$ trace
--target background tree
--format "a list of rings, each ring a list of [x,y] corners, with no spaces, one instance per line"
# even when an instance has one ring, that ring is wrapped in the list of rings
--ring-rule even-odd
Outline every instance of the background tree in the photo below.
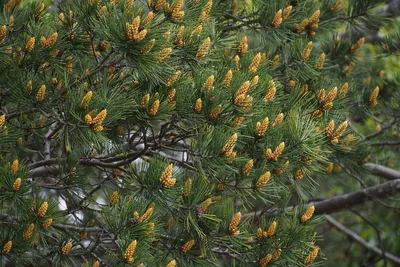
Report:
[[[369,201],[394,196],[400,189],[399,172],[375,163],[386,163],[386,156],[377,152],[376,148],[387,143],[396,149],[397,134],[387,135],[388,129],[398,129],[398,96],[395,92],[396,78],[385,84],[382,61],[373,51],[360,50],[366,40],[359,28],[376,30],[389,22],[383,18],[376,1],[357,1],[346,3],[339,1],[263,1],[244,2],[207,0],[178,1],[85,1],[69,0],[50,6],[38,1],[27,2],[11,0],[3,4],[0,19],[0,97],[0,147],[1,151],[0,192],[1,227],[0,238],[2,263],[11,265],[166,266],[274,265],[279,266],[320,265],[325,256],[319,247],[323,242],[315,227],[325,220],[320,214],[337,212]],[[323,197],[320,184],[329,185],[332,169],[356,178],[365,188],[346,197],[340,195],[324,200],[314,199],[315,190]],[[382,38],[373,48],[386,53],[397,53],[397,40]],[[379,234],[380,246],[368,248],[387,262],[399,263],[398,258],[385,250]],[[354,239],[354,233],[328,215],[327,221]],[[383,125],[377,133],[368,133],[369,117]],[[392,180],[381,184],[372,174]],[[339,190],[357,189],[354,185]],[[332,30],[342,31],[339,37]],[[380,202],[390,208],[392,203]],[[342,23],[350,26],[343,31]]]

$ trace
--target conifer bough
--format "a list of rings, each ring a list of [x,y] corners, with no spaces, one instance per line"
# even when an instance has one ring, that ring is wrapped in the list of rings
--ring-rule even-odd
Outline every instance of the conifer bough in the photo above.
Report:
[[[226,260],[230,265],[279,266],[308,265],[321,259],[314,227],[322,221],[311,206],[301,214],[284,210],[278,218],[242,216],[264,206],[281,207],[305,196],[294,192],[310,193],[317,185],[314,181],[316,174],[333,174],[334,166],[330,160],[358,155],[358,133],[353,132],[346,107],[349,99],[358,99],[358,106],[379,110],[378,95],[383,89],[374,84],[364,88],[362,97],[354,98],[353,89],[360,85],[350,79],[358,67],[357,57],[363,50],[368,38],[360,37],[338,46],[322,37],[331,30],[323,27],[345,6],[339,1],[327,5],[310,0],[301,5],[284,1],[278,6],[270,1],[253,0],[257,12],[251,12],[241,1],[183,0],[169,1],[165,0],[131,1],[65,0],[53,8],[40,1],[10,1],[0,4],[0,138],[0,226],[0,262],[20,266],[38,266],[49,263],[59,266],[85,265],[90,266],[213,266],[213,260]],[[346,62],[340,62],[331,55],[346,53]],[[377,80],[384,77],[384,72],[379,72]]]

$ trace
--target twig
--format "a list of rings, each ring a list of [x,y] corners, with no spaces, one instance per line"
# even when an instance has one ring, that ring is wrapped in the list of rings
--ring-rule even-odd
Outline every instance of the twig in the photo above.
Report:
[[[309,204],[315,206],[315,214],[329,214],[337,212],[342,210],[351,208],[355,206],[360,205],[376,200],[394,195],[400,192],[400,179],[396,179],[371,187],[366,188],[356,192],[351,193],[333,197],[329,199]]]
[[[352,240],[358,243],[369,250],[381,256],[383,255],[383,251],[380,249],[368,243],[357,234],[343,225],[341,224],[332,217],[329,215],[327,215],[326,218],[328,222],[329,223],[336,228],[341,232],[345,234]],[[390,253],[386,252],[385,255],[387,259],[397,264],[400,264],[400,258]]]
[[[34,162],[28,165],[29,170],[30,169],[33,169],[38,167],[52,165],[58,162],[66,160],[65,158],[50,158],[52,159],[43,160]]]
[[[81,227],[73,225],[57,224],[52,224],[53,227],[57,229],[64,230],[72,231],[77,232],[101,232],[105,230],[105,229],[98,227]]]
[[[358,18],[365,15],[365,13],[359,13],[361,14],[357,14],[352,16],[339,16],[323,21],[318,24],[320,25],[329,24],[329,23],[342,20],[347,21]]]
[[[71,87],[75,86],[78,82],[79,82],[97,73],[106,68],[116,64],[123,60],[124,59],[124,55],[121,56],[114,61],[110,63],[106,64],[106,62],[113,52],[112,50],[102,61],[98,66],[91,71],[79,78],[75,80],[76,81],[72,83],[68,86]]]
[[[93,54],[95,58],[97,64],[99,64],[99,62],[98,58],[96,54],[96,51],[94,41],[94,33],[91,29],[90,33],[91,45],[91,46]]]
[[[400,145],[400,141],[383,141],[381,142],[377,142],[371,143],[368,145],[373,146],[386,146],[384,145],[391,146],[395,146]]]
[[[350,210],[350,211],[358,216],[369,225],[374,229],[377,235],[378,241],[380,245],[380,248],[382,252],[382,257],[384,261],[384,266],[386,267],[387,265],[386,254],[386,250],[385,252],[383,241],[381,237],[381,230],[376,227],[372,222],[363,215],[357,211],[353,210]]]
[[[192,170],[196,170],[196,168],[190,164],[186,162],[183,162],[179,160],[172,157],[167,156],[169,155],[164,155],[160,153],[154,152],[150,153],[153,154],[154,154],[165,158],[176,163],[179,166]]]

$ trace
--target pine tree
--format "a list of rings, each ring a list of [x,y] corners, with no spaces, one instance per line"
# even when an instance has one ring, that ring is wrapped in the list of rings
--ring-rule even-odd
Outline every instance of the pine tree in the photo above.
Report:
[[[361,117],[380,107],[380,79],[356,92],[360,77],[350,78],[357,69],[357,57],[365,41],[362,37],[331,41],[326,38],[344,6],[341,1],[265,1],[254,1],[248,6],[245,1],[201,0],[82,0],[65,0],[53,6],[37,1],[10,0],[0,6],[4,12],[0,15],[0,209],[0,262],[23,266],[214,266],[220,264],[243,266],[321,266],[324,255],[318,244],[321,239],[315,227],[324,221],[323,210],[306,202],[318,185],[315,179],[337,166],[345,165],[353,171],[364,168],[365,159],[370,151],[349,121],[349,103],[361,108],[357,112]],[[359,17],[378,4],[373,1],[354,2],[348,9]],[[386,51],[397,49],[387,45]],[[398,114],[392,125],[398,123]]]

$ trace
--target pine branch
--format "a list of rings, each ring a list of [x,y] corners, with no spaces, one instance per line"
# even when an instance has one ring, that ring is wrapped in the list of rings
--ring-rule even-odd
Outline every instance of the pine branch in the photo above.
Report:
[[[382,177],[386,179],[392,180],[396,179],[400,179],[400,171],[397,171],[388,167],[372,163],[368,163],[364,165],[366,167],[375,175]]]
[[[59,169],[58,168],[56,168],[60,166],[52,165],[50,166],[43,166],[30,170],[29,173],[30,173],[32,177],[40,177],[44,176],[55,175],[59,173]]]
[[[126,157],[125,158],[127,159],[118,161],[110,162],[103,162],[103,161],[91,158],[83,158],[79,160],[79,163],[84,166],[95,166],[107,168],[118,168],[124,165],[128,164],[132,162],[138,158],[145,155],[147,153],[147,149],[143,149],[142,151],[134,153],[132,156]]]
[[[49,159],[38,161],[32,163],[27,166],[31,170],[39,167],[52,165],[58,162],[66,160],[65,158],[52,158],[50,159]]]
[[[101,232],[106,231],[105,229],[97,227],[81,227],[73,225],[57,224],[52,224],[53,227],[57,229],[64,230],[72,231],[80,233],[81,232]]]
[[[75,225],[59,224],[52,224],[52,227],[56,228],[56,229],[72,231],[79,233],[82,232],[105,232],[106,230],[102,228],[98,227],[80,227]],[[17,221],[17,218],[8,214],[0,214],[0,219],[13,222],[13,221]]]
[[[91,46],[93,54],[94,57],[97,63],[98,64],[99,64],[99,60],[96,54],[96,50],[94,42],[94,33],[91,29],[90,31],[90,34]]]
[[[384,261],[384,266],[387,266],[386,250],[384,248],[383,239],[382,241],[381,233],[382,231],[370,220],[363,215],[357,211],[353,210],[349,210],[353,213],[360,217],[363,221],[369,225],[375,230],[381,251],[382,251],[382,257]]]
[[[250,20],[244,18],[238,17],[228,13],[225,13],[224,16],[229,19],[232,19],[234,22],[230,25],[223,29],[223,32],[235,31],[243,27],[248,27],[254,29],[261,29],[265,27],[259,26],[261,25],[255,26],[251,24],[259,24],[260,20],[259,18],[254,19]],[[235,24],[238,22],[239,22],[239,24]]]
[[[75,187],[75,185],[60,185],[58,182],[54,184],[40,183],[36,183],[34,184],[38,187],[49,189],[58,190],[62,190],[69,189]]]
[[[337,196],[321,201],[315,202],[311,202],[306,206],[314,206],[315,210],[314,214],[330,214],[353,208],[356,206],[365,204],[369,202],[389,197],[400,193],[400,179],[396,179],[371,187],[365,188],[359,191]],[[244,214],[242,217],[259,216],[266,215],[264,216],[273,217],[278,216],[280,212],[277,208],[273,208],[265,211],[258,211],[251,213]],[[297,206],[285,209],[285,213],[298,208]]]
[[[68,86],[71,87],[72,87],[76,85],[77,83],[90,77],[106,68],[107,68],[119,63],[120,62],[125,58],[125,55],[122,55],[116,59],[108,63],[107,62],[108,59],[113,55],[114,51],[110,51],[110,53],[99,63],[97,67],[90,71],[88,73],[77,79],[72,83]]]
[[[387,0],[390,11],[380,14],[373,0],[343,6],[343,12],[329,15],[331,5],[307,3],[285,7],[259,0],[248,7],[219,1],[203,1],[198,6],[175,1],[168,14],[159,13],[155,3],[146,6],[140,1],[98,7],[78,0],[61,1],[55,6],[12,6],[19,1],[9,1],[9,11],[17,10],[33,16],[18,16],[0,26],[0,42],[7,49],[0,56],[5,65],[0,68],[0,136],[0,148],[5,148],[0,166],[2,205],[0,224],[10,228],[0,235],[4,255],[4,242],[17,242],[33,225],[39,227],[43,219],[52,218],[57,220],[41,239],[42,247],[14,247],[6,257],[10,264],[22,264],[32,256],[52,265],[81,265],[97,259],[102,266],[126,265],[135,259],[135,263],[167,265],[165,261],[172,257],[181,265],[217,265],[217,261],[255,265],[268,259],[267,252],[287,250],[277,262],[282,266],[303,264],[305,256],[318,240],[314,234],[316,225],[324,216],[318,216],[310,225],[292,230],[293,222],[300,226],[298,210],[315,204],[315,214],[333,213],[373,201],[394,209],[380,200],[400,192],[400,178],[397,171],[381,166],[364,165],[367,172],[388,179],[387,183],[367,188],[362,176],[343,170],[360,181],[360,191],[290,207],[283,196],[291,197],[297,185],[307,195],[313,186],[307,179],[295,184],[268,183],[270,171],[286,170],[286,162],[296,162],[293,171],[313,175],[314,170],[326,168],[324,159],[340,153],[315,128],[327,120],[343,120],[360,95],[349,90],[347,97],[332,98],[334,90],[326,98],[317,92],[318,110],[313,96],[305,91],[334,86],[345,71],[341,68],[363,54],[354,55],[356,42],[340,42],[330,51],[328,34],[342,30],[342,25],[354,26],[346,38],[352,39],[354,31],[365,23],[361,33],[379,39],[378,30],[386,21],[400,0]],[[274,216],[288,215],[279,222],[282,236],[267,240],[268,251],[258,242],[246,242],[246,233],[254,233]],[[361,135],[365,147],[375,144],[385,146],[381,139],[398,121],[394,112],[387,112],[380,132],[367,137]],[[258,224],[249,223],[231,212],[250,212],[253,206],[264,205],[264,209],[244,216],[264,215]],[[360,69],[349,86],[357,88],[368,69]],[[192,243],[206,256],[201,258],[182,249]],[[378,233],[381,255],[385,256],[380,230],[360,214]],[[354,149],[354,157],[346,157],[350,164],[365,151]],[[290,180],[294,176],[290,167],[281,177]],[[366,103],[356,104],[361,113],[368,113]],[[32,17],[44,22],[27,28]],[[102,217],[96,224],[88,228],[86,221]],[[303,120],[323,110],[324,116]],[[332,60],[325,61],[322,52],[328,52]],[[52,27],[55,15],[59,17],[57,28]],[[150,246],[155,239],[161,242],[159,247]],[[56,204],[65,200],[67,210]],[[381,71],[378,78],[371,80],[381,85]],[[381,97],[380,107],[384,108],[386,99]],[[299,251],[297,242],[307,245]],[[309,36],[313,39],[303,50]],[[64,126],[68,136],[60,134]],[[313,168],[306,169],[309,162],[313,162]]]
[[[83,158],[79,159],[80,165],[85,166],[99,167],[110,168],[118,168],[134,161],[140,157],[148,154],[148,149],[142,149],[144,150],[131,152],[125,155],[121,156],[110,157],[103,161],[95,158]],[[30,164],[27,166],[34,169],[30,170],[32,177],[47,176],[45,175],[57,174],[60,166],[55,163],[66,160],[63,158],[55,158],[51,159],[47,159]]]
[[[352,240],[358,243],[364,247],[380,256],[383,256],[383,251],[380,249],[368,243],[357,234],[343,225],[341,224],[329,215],[327,215],[326,218],[328,222],[329,223],[336,228],[341,232],[345,234]],[[385,257],[393,262],[397,264],[400,264],[400,258],[390,253],[386,252],[385,253]]]
[[[214,248],[211,250],[215,253],[223,255],[226,255],[234,259],[236,259],[242,262],[253,263],[251,264],[256,264],[256,262],[255,261],[251,261],[245,260],[241,256],[240,254],[235,254],[237,253],[230,252],[228,248]]]
[[[383,18],[388,17],[396,18],[400,13],[400,1],[398,0],[392,0],[389,4],[384,7],[376,12],[376,16],[383,19]],[[366,43],[380,43],[384,41],[384,39],[379,33],[379,31],[372,31],[367,36],[366,32],[360,33],[365,36],[366,36],[366,40],[365,38]],[[351,36],[350,30],[345,32],[340,34],[341,39],[342,38],[347,38]],[[323,25],[324,22],[319,23]]]
[[[376,186],[366,188],[356,192],[351,193],[333,197],[329,199],[322,201],[311,203],[308,205],[315,205],[315,214],[329,214],[338,212],[347,209],[351,208],[358,205],[362,205],[372,201],[392,196],[400,192],[400,179],[395,179]]]
[[[189,162],[185,162],[169,156],[164,153],[158,152],[154,152],[151,154],[155,155],[160,156],[170,161],[175,163],[177,165],[184,168],[191,170],[196,170],[196,168]]]

